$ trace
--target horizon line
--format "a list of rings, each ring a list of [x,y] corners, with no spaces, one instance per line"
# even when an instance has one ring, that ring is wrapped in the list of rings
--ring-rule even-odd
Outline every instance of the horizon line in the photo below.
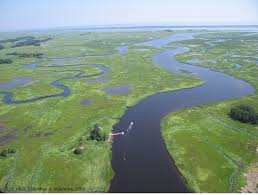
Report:
[[[211,28],[222,27],[258,27],[258,24],[234,24],[210,25],[157,25],[151,24],[153,25],[144,24],[146,25],[140,24],[134,24],[136,25],[128,24],[111,24],[109,25],[101,25],[91,26],[93,25],[85,26],[63,26],[49,27],[45,27],[22,29],[16,29],[10,30],[12,29],[6,30],[8,29],[2,30],[0,28],[0,32],[23,32],[32,31],[43,30],[41,31],[48,30],[71,30],[98,29],[114,29],[118,28],[122,29],[139,28],[185,28],[189,27],[190,28],[207,27]]]

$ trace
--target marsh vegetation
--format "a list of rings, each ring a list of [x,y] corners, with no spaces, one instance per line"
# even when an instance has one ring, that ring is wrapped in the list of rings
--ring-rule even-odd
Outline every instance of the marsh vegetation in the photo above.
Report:
[[[146,97],[156,93],[194,86],[200,84],[199,80],[168,73],[156,67],[152,61],[152,56],[161,50],[153,48],[139,52],[129,47],[128,52],[120,55],[113,55],[122,44],[130,44],[167,36],[168,32],[85,33],[75,32],[71,33],[58,33],[54,36],[50,33],[31,37],[31,35],[7,39],[1,41],[5,48],[1,50],[0,59],[10,58],[12,61],[8,66],[4,65],[0,66],[0,96],[1,100],[0,107],[0,123],[4,128],[0,135],[1,148],[14,147],[17,151],[12,158],[0,159],[1,170],[0,175],[0,188],[2,192],[10,188],[20,186],[46,187],[69,186],[73,187],[84,186],[86,192],[103,192],[108,190],[113,173],[111,165],[111,143],[107,142],[106,138],[125,111],[127,106],[132,106]],[[101,90],[106,87],[124,86],[130,83],[130,91],[118,96],[113,96]],[[45,40],[48,44],[38,46],[34,45],[35,42],[25,40]],[[64,86],[71,91],[66,97],[54,95],[62,93]],[[16,84],[18,78],[30,78],[30,82],[22,83]],[[7,94],[11,94],[12,101],[8,104],[4,103]],[[62,88],[58,89],[51,84],[58,81]],[[99,67],[104,67],[107,71],[105,75],[98,74],[102,71]],[[94,131],[95,124],[101,127],[101,131]],[[23,42],[17,47],[13,47],[16,42]],[[88,104],[85,100],[92,100],[93,104]],[[49,59],[42,61],[42,56]],[[46,37],[54,37],[47,41]],[[90,134],[92,139],[87,139]],[[93,56],[88,58],[82,56]],[[19,105],[14,102],[21,102]],[[80,153],[78,156],[73,153]],[[95,64],[99,66],[89,66]],[[36,101],[26,101],[32,99]],[[86,106],[82,106],[85,102]]]
[[[54,34],[49,33],[25,36],[1,40],[2,49],[0,55],[3,65],[0,66],[0,96],[2,100],[0,104],[0,149],[11,158],[0,158],[0,191],[6,191],[10,188],[20,186],[46,187],[67,186],[75,187],[84,186],[86,192],[101,192],[108,191],[113,172],[111,165],[111,143],[107,142],[107,136],[125,112],[127,108],[135,105],[140,101],[154,94],[198,86],[203,83],[199,79],[170,73],[157,67],[152,60],[153,56],[164,49],[147,46],[129,46],[127,52],[116,55],[118,49],[121,45],[132,44],[171,35],[172,31],[153,31],[155,32],[91,33],[78,32]],[[190,190],[196,192],[238,192],[246,181],[244,175],[253,161],[257,160],[256,148],[258,144],[257,139],[257,124],[241,123],[237,120],[232,120],[229,116],[231,109],[243,104],[251,107],[250,113],[258,109],[257,94],[220,103],[190,108],[168,116],[162,121],[162,133],[167,147],[182,175],[186,178]],[[186,63],[192,59],[200,59],[195,65],[207,67],[226,73],[247,81],[257,89],[258,85],[257,74],[257,66],[255,57],[257,34],[239,38],[246,33],[231,33],[227,32],[215,33],[207,33],[195,36],[200,39],[181,41],[180,44],[190,47],[190,51],[184,54],[178,55],[177,59]],[[5,104],[6,93],[11,94],[13,102]],[[64,88],[69,89],[70,93],[63,96],[54,96],[61,93]],[[192,74],[189,70],[182,68],[177,69],[186,74]],[[100,66],[106,68],[105,75],[100,74]],[[7,148],[15,148],[15,153],[8,152]],[[59,81],[60,89],[52,85]],[[36,101],[22,102],[22,101],[36,98]],[[26,82],[21,78],[31,78]],[[217,41],[219,38],[226,41]],[[234,65],[241,64],[240,68]],[[89,66],[94,64],[99,66]]]
[[[257,93],[246,97],[238,98],[220,103],[198,106],[180,111],[167,116],[162,122],[162,133],[167,147],[181,173],[187,180],[190,191],[197,192],[240,192],[245,185],[249,185],[245,173],[252,169],[252,164],[258,161],[256,149],[258,145],[258,127],[256,123],[256,112],[258,108]],[[244,35],[249,33],[239,32],[214,32],[194,36],[200,39],[183,41],[182,40],[181,44],[192,47],[190,51],[184,54],[177,56],[177,59],[186,63],[192,59],[197,58],[203,60],[197,65],[210,68],[216,71],[222,72],[244,80],[248,82],[257,89],[258,87],[258,68],[256,64],[256,55],[255,51],[257,47],[257,34]],[[216,63],[210,63],[206,60],[216,60]],[[215,41],[222,38],[225,41]],[[242,64],[238,67],[234,64]],[[207,44],[207,41],[214,44]]]

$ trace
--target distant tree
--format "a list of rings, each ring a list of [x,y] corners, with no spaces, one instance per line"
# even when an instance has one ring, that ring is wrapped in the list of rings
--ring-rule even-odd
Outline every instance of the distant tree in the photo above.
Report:
[[[5,48],[4,47],[4,46],[0,44],[0,50]]]
[[[241,122],[246,123],[258,124],[258,113],[255,112],[254,108],[251,107],[247,105],[241,105],[231,108],[231,110],[229,114],[232,119],[237,120]]]

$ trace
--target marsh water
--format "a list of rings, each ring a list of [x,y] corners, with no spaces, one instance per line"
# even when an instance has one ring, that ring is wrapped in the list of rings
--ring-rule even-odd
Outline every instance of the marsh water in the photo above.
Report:
[[[161,136],[160,125],[161,120],[168,114],[179,110],[185,108],[213,102],[218,102],[248,95],[254,93],[255,89],[247,83],[243,81],[223,73],[215,72],[210,69],[191,65],[178,62],[175,58],[176,55],[189,51],[187,47],[178,46],[173,49],[167,49],[157,54],[153,57],[153,61],[158,67],[170,72],[187,76],[193,76],[201,79],[206,82],[198,87],[163,93],[156,94],[147,98],[125,112],[118,124],[114,126],[114,133],[118,133],[127,129],[131,122],[134,122],[132,129],[123,136],[119,136],[115,137],[112,147],[112,166],[115,174],[111,182],[110,192],[187,192],[186,184],[184,180],[181,176],[168,152]],[[105,66],[94,64],[75,64],[70,66],[93,66],[100,69],[100,73],[85,76],[85,71],[79,71],[77,75],[58,79],[52,82],[51,85],[63,91],[55,95],[44,96],[26,100],[15,101],[11,92],[6,92],[2,91],[4,104],[21,104],[33,102],[48,98],[65,97],[70,96],[70,89],[60,83],[64,80],[69,80],[90,77],[101,76],[108,73],[109,69]],[[99,56],[85,56],[70,58],[45,58],[37,62],[23,66],[30,69],[39,68],[64,68],[68,66],[57,65],[45,66],[40,66],[40,62],[51,61],[56,64],[71,62],[76,62],[77,59],[86,58],[110,57],[123,54],[128,51],[128,46],[124,45],[119,48],[117,53]],[[165,38],[150,41],[142,43],[134,44],[139,46],[143,45],[160,48],[166,47],[169,43],[193,38],[194,33],[186,33],[172,35]],[[17,83],[17,81],[8,84],[24,84],[23,79]],[[90,104],[90,100],[85,100],[84,105]],[[180,69],[189,70],[191,73],[180,71]],[[124,89],[127,92],[129,88]],[[1,86],[7,88],[8,86]]]
[[[220,72],[215,72],[207,68],[200,67],[182,63],[176,60],[175,56],[188,51],[189,49],[185,47],[178,46],[177,48],[161,52],[153,57],[153,62],[161,68],[167,71],[188,76],[196,76],[206,82],[198,87],[163,93],[156,94],[147,98],[125,112],[119,123],[114,126],[114,133],[125,131],[132,121],[134,124],[132,130],[124,136],[115,136],[112,148],[113,155],[112,158],[112,163],[115,174],[110,187],[110,192],[187,192],[187,187],[185,181],[181,176],[168,152],[161,136],[160,125],[162,119],[168,114],[179,110],[185,108],[208,103],[224,101],[234,98],[248,95],[254,93],[255,89],[246,82]],[[181,40],[192,39],[193,33],[186,33],[188,34],[173,35],[163,39],[149,41],[139,45],[146,45],[154,47],[165,47],[168,43]],[[181,72],[180,68],[191,71],[192,73]]]
[[[7,89],[16,88],[18,86],[24,85],[32,82],[34,80],[31,78],[18,78],[14,79],[8,83],[0,85],[0,89]]]
[[[13,93],[11,92],[0,91],[0,94],[3,94],[3,102],[6,104],[22,104],[29,103],[45,99],[52,98],[65,97],[70,96],[71,92],[70,88],[66,86],[61,84],[62,81],[67,80],[74,80],[79,79],[99,76],[104,75],[111,71],[105,66],[96,64],[81,64],[65,65],[61,65],[64,63],[73,62],[77,62],[81,59],[94,58],[108,58],[123,54],[128,52],[128,45],[123,45],[117,48],[118,51],[111,54],[90,56],[92,55],[75,57],[61,58],[43,58],[36,62],[29,64],[24,65],[22,68],[28,69],[47,68],[53,68],[58,69],[83,66],[91,66],[99,69],[100,71],[99,73],[88,75],[84,75],[86,71],[80,70],[76,75],[55,80],[50,84],[54,87],[62,91],[61,93],[46,96],[42,96],[34,98],[23,100],[18,101],[14,100]],[[15,79],[8,83],[0,85],[0,90],[11,88],[8,86],[14,86],[14,87],[21,86],[27,83],[26,80],[33,80],[30,78],[24,78],[20,79]],[[49,62],[55,65],[49,65],[45,66],[39,64],[43,62]],[[70,70],[73,71],[75,70]],[[15,82],[15,86],[14,85]]]
[[[101,89],[109,95],[112,96],[116,96],[125,95],[129,93],[131,89],[131,87],[128,83],[127,85],[114,86],[110,87],[104,87]]]
[[[22,104],[34,102],[41,100],[50,98],[65,97],[70,96],[71,92],[70,88],[66,86],[61,84],[62,81],[67,80],[71,80],[85,78],[98,76],[106,74],[109,72],[109,69],[104,66],[99,65],[95,64],[78,64],[66,66],[57,66],[53,65],[49,66],[43,66],[37,65],[40,63],[46,61],[44,60],[40,61],[32,64],[26,65],[22,68],[34,69],[37,68],[66,68],[70,67],[87,66],[92,66],[97,68],[101,70],[100,72],[95,74],[89,75],[84,75],[86,71],[79,71],[78,69],[78,74],[74,75],[76,76],[65,77],[54,81],[50,84],[54,87],[61,90],[62,92],[55,94],[46,96],[42,96],[24,100],[14,100],[13,93],[11,92],[0,91],[0,94],[4,94],[3,101],[6,104]],[[19,83],[19,85],[23,85],[25,83],[23,82],[16,82],[16,87]],[[12,80],[10,83],[2,85],[2,87],[7,85],[7,86],[11,85],[13,82]],[[57,59],[52,59],[53,62]],[[4,88],[7,89],[7,87]]]

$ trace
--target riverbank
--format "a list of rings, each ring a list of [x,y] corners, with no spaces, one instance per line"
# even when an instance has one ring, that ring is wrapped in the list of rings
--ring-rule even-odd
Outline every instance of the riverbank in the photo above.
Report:
[[[194,192],[240,192],[242,187],[248,184],[245,174],[249,171],[249,166],[258,161],[256,152],[258,131],[257,125],[243,124],[239,122],[231,120],[228,115],[231,107],[241,104],[246,104],[251,106],[258,110],[257,93],[256,94],[220,103],[195,107],[183,110],[169,115],[164,118],[161,124],[162,134],[169,152],[176,164],[182,174],[187,180],[189,189]],[[202,59],[207,60],[216,60],[218,63],[209,63],[205,62],[195,64],[201,66],[208,67],[247,81],[257,89],[258,85],[257,75],[258,71],[256,63],[255,54],[256,35],[244,37],[242,33],[220,33],[201,35],[197,36],[209,40],[194,40],[182,42],[184,44],[193,46],[190,52],[177,56],[180,61],[187,63],[188,60],[194,58],[200,58],[196,53],[203,53]],[[241,64],[241,68],[232,66],[232,62]],[[218,37],[227,41],[214,43]],[[229,58],[230,62],[223,62],[224,58]],[[214,46],[210,46],[208,42],[213,42]],[[233,56],[238,52],[238,57]]]

